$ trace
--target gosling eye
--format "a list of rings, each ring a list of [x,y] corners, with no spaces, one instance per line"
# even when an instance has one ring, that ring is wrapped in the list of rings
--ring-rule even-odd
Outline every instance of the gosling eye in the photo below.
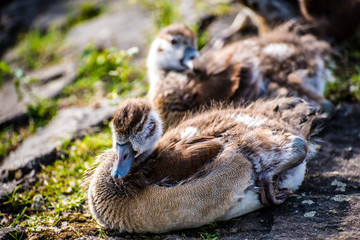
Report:
[[[175,45],[179,42],[175,39],[172,39],[171,42],[172,45]]]
[[[138,127],[137,131],[139,132],[140,131],[143,129],[143,123],[141,123]]]

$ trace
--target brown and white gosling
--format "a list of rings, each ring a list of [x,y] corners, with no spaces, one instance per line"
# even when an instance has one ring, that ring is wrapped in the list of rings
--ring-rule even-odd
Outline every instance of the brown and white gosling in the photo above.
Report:
[[[215,51],[209,51],[197,58],[195,34],[183,24],[175,24],[163,29],[152,43],[147,61],[148,75],[150,86],[148,96],[163,119],[165,129],[172,125],[176,125],[188,111],[196,111],[213,102],[224,102],[250,101],[262,97],[294,96],[302,97],[330,113],[332,107],[331,103],[323,97],[324,88],[327,81],[331,81],[333,77],[329,67],[331,63],[330,58],[332,51],[330,47],[326,42],[318,40],[313,36],[309,35],[301,36],[289,30],[290,23],[281,26],[264,36],[252,38],[234,43]]]
[[[120,104],[112,120],[113,140],[113,148],[98,156],[99,165],[89,173],[87,194],[89,208],[93,216],[99,224],[107,228],[130,232],[150,232],[157,233],[180,229],[198,227],[212,222],[236,217],[269,205],[277,205],[283,203],[289,195],[301,185],[305,172],[306,162],[313,154],[313,148],[309,138],[312,132],[310,127],[316,116],[307,103],[297,98],[285,98],[268,101],[256,101],[246,108],[230,108],[222,110],[213,109],[190,118],[162,135],[162,124],[159,115],[147,100],[139,99],[129,99]]]

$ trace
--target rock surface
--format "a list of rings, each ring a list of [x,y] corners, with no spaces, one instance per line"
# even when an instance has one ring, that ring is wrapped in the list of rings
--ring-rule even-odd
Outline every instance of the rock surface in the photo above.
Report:
[[[75,40],[75,48],[71,49],[77,51],[82,51],[83,46],[79,49],[77,44],[87,44],[90,38],[104,47],[111,45],[116,47],[120,47],[124,44],[125,49],[131,47],[131,43],[135,41],[135,45],[139,42],[143,44],[146,43],[145,38],[137,37],[141,34],[150,32],[151,28],[151,21],[149,15],[140,8],[139,5],[129,5],[127,1],[105,0],[95,0],[91,2],[101,6],[106,6],[108,14],[85,24],[83,28],[81,24],[74,29],[74,34],[70,34],[71,41]],[[30,29],[36,29],[47,30],[51,24],[55,24],[60,25],[64,23],[68,14],[74,9],[80,9],[80,5],[87,1],[81,0],[76,1],[68,0],[56,0],[52,1],[44,0],[25,0],[9,1],[3,0],[0,4],[0,39],[0,57],[4,54],[6,50],[17,42],[18,38],[18,34],[28,31]],[[128,19],[132,19],[131,26],[133,31],[129,31]],[[80,35],[75,34],[80,33]]]
[[[0,228],[0,239],[3,240],[7,240],[22,239],[26,239],[26,234],[24,230],[25,229],[17,228]]]
[[[67,46],[65,51],[71,54],[80,53],[88,43],[93,43],[97,46],[102,48],[115,47],[118,49],[128,49],[132,47],[137,47],[140,51],[136,58],[143,58],[147,53],[146,44],[147,36],[150,34],[153,27],[150,15],[146,12],[138,5],[130,5],[125,1],[115,1],[107,6],[109,12],[96,18],[74,27],[69,33],[66,38]]]
[[[36,100],[32,97],[49,99],[55,97],[60,94],[63,89],[69,84],[76,79],[76,63],[72,61],[67,61],[57,65],[38,70],[28,75],[31,78],[36,79],[36,83],[27,85],[26,89],[22,86],[19,90],[23,96],[21,98],[15,86],[14,81],[8,81],[4,83],[3,87],[0,91],[0,126],[10,124],[8,123],[20,122],[27,118],[27,105],[34,103]]]
[[[33,84],[30,88],[31,93],[42,98],[53,98],[58,96],[65,87],[75,80],[77,76],[76,74],[77,62],[69,60],[59,64],[41,69],[31,73],[28,77],[40,80],[37,84]]]
[[[140,53],[135,55],[134,63],[143,63],[143,59],[147,53],[147,37],[150,33],[152,28],[152,22],[148,12],[144,11],[139,5],[131,5],[124,1],[106,0],[103,4],[107,3],[106,7],[108,11],[107,13],[76,26],[69,32],[65,40],[65,46],[62,52],[65,60],[59,64],[40,69],[35,72],[29,74],[29,76],[39,80],[38,83],[29,85],[24,98],[20,99],[13,82],[5,82],[0,90],[0,127],[15,122],[23,122],[26,118],[26,111],[27,105],[33,102],[32,96],[47,98],[52,98],[57,96],[64,87],[76,79],[76,71],[77,63],[72,59],[77,59],[87,45],[91,43],[103,48],[114,47],[118,49],[128,49],[132,47],[137,47]],[[63,0],[58,0],[45,4],[43,0],[30,1],[26,0],[22,1],[16,1],[7,5],[2,10],[0,7],[0,14],[3,13],[0,23],[0,27],[8,21],[17,26],[13,28],[26,30],[32,24],[40,28],[48,28],[41,22],[53,22],[66,15],[66,10],[72,5],[79,4],[80,0],[75,2]],[[0,34],[0,49],[4,49],[6,44],[2,47],[2,39],[7,38],[15,38],[11,36],[19,31],[7,30]],[[11,62],[15,54],[12,50],[4,58]],[[131,19],[131,30],[129,23],[129,19]],[[24,14],[15,14],[21,12]]]
[[[0,126],[5,125],[11,122],[20,122],[26,119],[26,107],[28,103],[29,105],[29,101],[28,99],[24,99],[21,101],[19,101],[19,97],[15,87],[15,85],[13,81],[4,83],[1,90],[0,91]]]
[[[110,104],[109,101],[104,101],[95,108],[87,107],[73,107],[60,110],[52,122],[32,136],[27,139],[13,152],[6,157],[2,162],[0,166],[0,180],[3,184],[0,188],[0,198],[12,192],[18,184],[24,182],[24,178],[30,177],[40,168],[40,164],[46,165],[53,162],[56,158],[57,154],[57,149],[62,146],[65,140],[71,140],[75,138],[83,136],[86,132],[89,129],[93,126],[100,124],[105,120],[111,118],[115,110],[116,104]]]
[[[20,1],[6,1],[0,5],[0,29],[3,31],[0,31],[0,56],[5,53],[6,49],[16,43],[17,36],[20,32],[28,30],[32,25],[38,16],[42,13],[48,9],[53,5],[58,4],[59,0],[50,1],[44,0],[24,0]]]

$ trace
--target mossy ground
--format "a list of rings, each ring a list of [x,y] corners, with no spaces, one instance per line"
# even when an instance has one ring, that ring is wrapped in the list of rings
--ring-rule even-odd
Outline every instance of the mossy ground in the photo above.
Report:
[[[87,209],[85,191],[81,186],[84,179],[84,172],[93,164],[96,155],[111,147],[111,135],[107,122],[94,129],[82,139],[77,139],[73,142],[67,141],[58,151],[58,158],[53,165],[44,166],[37,176],[37,180],[33,188],[24,192],[15,190],[1,206],[0,227],[25,227],[29,239],[33,236],[39,239],[70,239],[83,236],[96,236],[105,238],[118,233],[104,230],[94,222]],[[36,99],[35,103],[28,107],[28,122],[24,125],[10,125],[0,131],[0,159],[16,148],[21,142],[40,128],[45,126],[55,115],[59,108],[76,105],[87,105],[98,97],[114,98],[139,97],[144,96],[147,90],[147,85],[144,79],[144,69],[134,66],[131,62],[134,49],[128,51],[116,49],[98,49],[90,45],[84,49],[77,72],[77,79],[63,90],[59,97],[50,100]],[[22,40],[17,47],[18,54],[23,57],[17,59],[15,66],[21,66],[25,70],[38,68],[40,65],[53,64],[59,57],[54,49],[58,49],[69,26],[79,22],[70,16],[65,30],[60,28],[53,28],[44,33],[39,30],[32,31],[22,36]],[[149,0],[141,4],[153,12],[153,19],[157,27],[153,32],[153,36],[162,27],[179,20],[179,15],[176,6],[170,1],[162,0],[152,7]],[[11,69],[6,63],[2,63],[2,75],[18,78],[18,85],[31,83],[25,76],[23,70]],[[201,239],[218,239],[217,234],[212,234],[205,230],[197,235]],[[151,239],[164,237],[152,235],[138,235],[138,238]],[[202,37],[203,41],[199,44],[204,45],[207,37]]]
[[[45,65],[53,64],[59,61],[61,57],[60,55],[62,48],[64,39],[67,33],[73,26],[97,16],[104,12],[104,9],[97,5],[90,2],[83,2],[78,8],[70,9],[63,23],[59,24],[51,24],[48,29],[35,28],[24,34],[20,34],[19,39],[19,43],[15,48],[18,58],[17,56],[13,64],[26,70],[31,70],[36,69]]]
[[[328,99],[337,104],[348,102],[360,102],[360,32],[351,41],[347,43],[340,56],[335,59],[336,68],[334,69],[334,73],[336,77],[336,80],[328,85],[326,94]]]
[[[81,139],[77,139],[73,142],[67,141],[59,152],[59,158],[54,164],[44,167],[37,177],[37,182],[31,190],[24,192],[14,192],[3,204],[1,225],[4,227],[25,227],[29,236],[34,235],[40,238],[50,239],[57,235],[71,237],[78,237],[83,235],[84,228],[89,230],[93,236],[102,234],[100,229],[92,219],[85,206],[85,192],[82,186],[84,179],[84,172],[94,163],[94,156],[111,147],[111,133],[106,122],[102,128],[93,129],[93,132]]]
[[[14,191],[2,205],[0,209],[0,227],[24,227],[29,237],[34,236],[38,239],[70,239],[83,236],[96,236],[104,238],[115,235],[116,233],[104,230],[96,224],[87,210],[84,190],[81,186],[85,172],[93,163],[96,155],[111,147],[111,135],[107,122],[101,126],[93,129],[82,139],[77,139],[73,142],[67,141],[59,151],[58,160],[52,165],[43,167],[42,171],[38,174],[36,183],[33,188],[25,192]],[[38,99],[35,104],[28,107],[29,120],[25,125],[19,126],[12,125],[0,130],[0,160],[19,145],[25,138],[36,132],[38,128],[45,126],[56,114],[58,108],[75,105],[86,105],[97,97],[108,97],[106,98],[144,96],[147,90],[147,85],[144,79],[144,69],[133,66],[131,62],[132,52],[116,49],[97,49],[91,45],[84,49],[80,62],[77,80],[66,88],[58,98],[49,101]],[[335,73],[337,77],[336,81],[328,86],[327,97],[335,103],[360,101],[360,34],[345,48],[343,58],[338,58]],[[36,68],[44,63],[54,63],[58,58],[52,49],[57,48],[54,38],[62,39],[66,31],[54,28],[45,33],[35,30],[23,36],[24,40],[19,45],[19,64],[26,69]],[[166,0],[157,1],[139,0],[141,4],[153,12],[153,16],[156,27],[154,34],[162,27],[179,20],[180,16],[177,9],[178,3]],[[79,22],[101,13],[103,11],[86,4],[79,20],[70,15],[66,29]],[[197,235],[197,239],[219,239],[220,235],[215,230],[216,224],[203,227]],[[9,68],[6,63],[0,62],[0,77],[7,75],[12,75],[16,77],[16,73]],[[167,235],[136,235],[136,238],[163,238]],[[200,37],[199,46],[203,46],[208,40],[206,31]],[[222,6],[214,12],[220,15],[226,10],[228,6]],[[207,7],[199,2],[199,9],[203,10]],[[177,234],[182,237],[186,236],[186,231]],[[29,59],[38,59],[30,62]],[[40,207],[35,209],[38,203]],[[193,26],[195,30],[199,27]]]

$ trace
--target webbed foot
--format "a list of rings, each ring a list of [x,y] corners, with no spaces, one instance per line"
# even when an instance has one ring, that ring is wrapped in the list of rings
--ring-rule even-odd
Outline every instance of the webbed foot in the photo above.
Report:
[[[277,180],[273,181],[270,171],[263,171],[259,176],[258,184],[261,189],[260,194],[260,199],[262,204],[267,206],[274,205],[279,205],[283,203],[287,198],[289,195],[293,193],[291,189],[285,188],[277,188],[278,184]]]
[[[258,185],[261,189],[260,193],[260,197],[262,204],[267,205],[278,205],[283,203],[292,192],[292,190],[287,188],[281,188],[277,187],[281,184],[281,176],[289,170],[297,166],[303,162],[306,156],[307,152],[307,147],[306,142],[302,139],[296,136],[292,136],[287,138],[291,141],[288,145],[288,150],[289,152],[288,157],[283,159],[278,163],[270,168],[259,173],[258,180]]]

